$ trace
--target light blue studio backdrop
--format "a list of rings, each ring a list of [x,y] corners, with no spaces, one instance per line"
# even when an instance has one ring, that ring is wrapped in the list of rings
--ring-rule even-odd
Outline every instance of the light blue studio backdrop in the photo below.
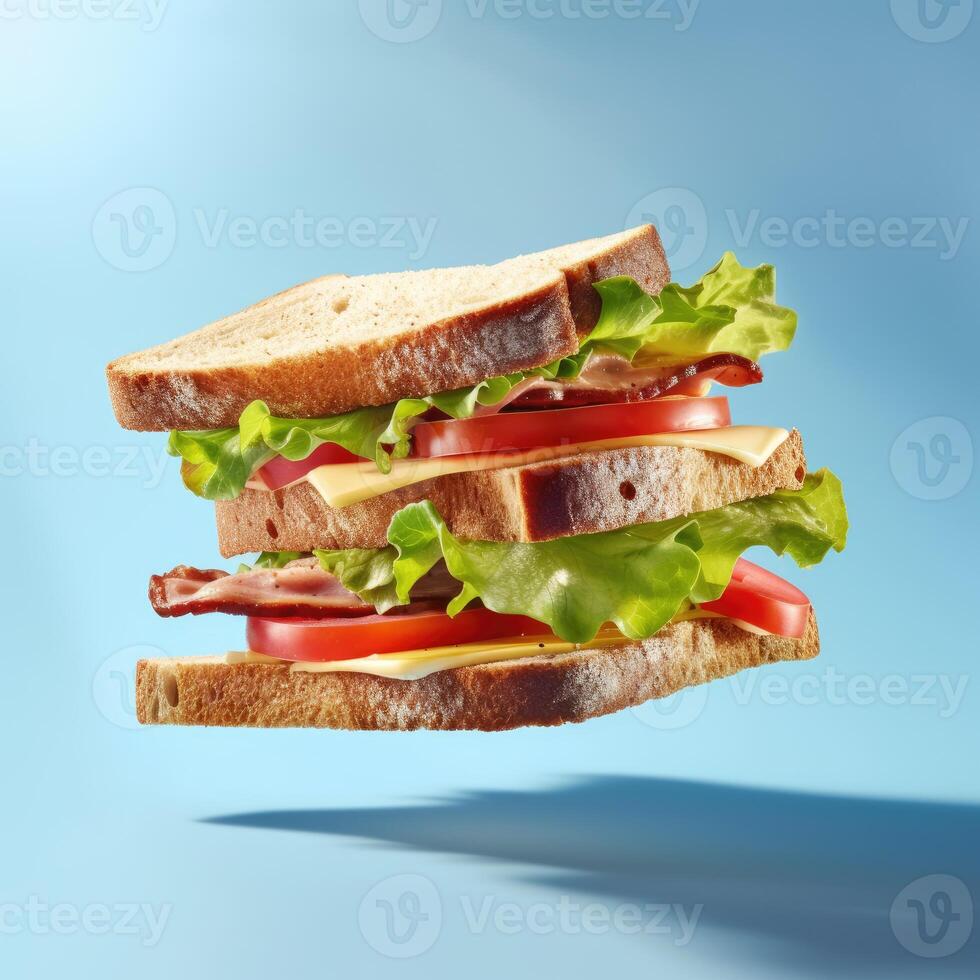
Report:
[[[2,443],[7,638],[2,693],[5,752],[0,909],[0,968],[5,976],[360,976],[639,975],[692,976],[966,976],[978,968],[971,902],[980,899],[977,851],[976,511],[978,186],[979,30],[971,2],[611,2],[229,3],[6,0],[0,21],[3,330]],[[814,663],[774,666],[646,708],[562,729],[479,735],[137,729],[132,715],[132,664],[148,650],[177,655],[241,647],[241,623],[228,618],[157,620],[144,598],[148,574],[182,563],[217,562],[212,508],[184,491],[161,434],[125,434],[112,419],[103,378],[104,364],[313,276],[489,261],[647,221],[660,223],[679,281],[694,281],[727,249],[778,266],[780,299],[801,314],[794,349],[767,359],[765,385],[731,393],[736,421],[799,426],[813,467],[831,465],[844,480],[854,530],[847,551],[809,572],[774,563],[809,592],[819,613],[824,650]]]

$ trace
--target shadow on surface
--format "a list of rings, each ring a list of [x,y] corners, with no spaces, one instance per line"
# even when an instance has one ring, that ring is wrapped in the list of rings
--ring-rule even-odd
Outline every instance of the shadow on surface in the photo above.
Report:
[[[427,852],[472,856],[500,862],[523,883],[537,884],[558,893],[575,893],[634,903],[704,904],[695,944],[738,951],[738,957],[828,975],[849,968],[892,976],[977,976],[979,942],[975,934],[957,954],[928,960],[908,953],[897,941],[888,918],[894,899],[908,883],[921,876],[947,873],[963,880],[975,898],[980,894],[980,807],[809,795],[641,777],[590,777],[559,787],[523,792],[478,792],[419,806],[257,812],[213,817],[206,823],[355,837]]]

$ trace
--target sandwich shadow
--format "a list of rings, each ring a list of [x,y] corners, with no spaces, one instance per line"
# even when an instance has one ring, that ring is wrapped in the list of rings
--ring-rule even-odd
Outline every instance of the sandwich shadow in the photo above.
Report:
[[[977,976],[980,942],[974,934],[957,953],[929,960],[911,954],[896,940],[889,914],[898,893],[916,878],[939,873],[961,878],[975,898],[980,895],[980,807],[816,795],[633,776],[596,776],[533,791],[481,791],[418,806],[271,811],[217,816],[204,821],[212,824],[348,836],[425,852],[474,857],[499,862],[501,873],[556,894],[585,895],[611,902],[704,905],[693,944],[720,955],[730,950],[751,961],[829,975],[844,971],[879,972],[889,976]]]

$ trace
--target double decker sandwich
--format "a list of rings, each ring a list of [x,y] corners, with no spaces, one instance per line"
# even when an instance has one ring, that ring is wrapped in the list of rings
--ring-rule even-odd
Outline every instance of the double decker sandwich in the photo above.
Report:
[[[331,276],[292,288],[189,335],[111,363],[106,370],[114,412],[126,429],[165,431],[190,491],[215,503],[221,556],[258,555],[232,571],[181,566],[150,579],[149,599],[158,615],[228,614],[245,618],[245,649],[219,656],[144,660],[136,668],[136,702],[142,723],[364,729],[502,729],[582,721],[762,664],[814,657],[819,647],[814,611],[799,588],[741,557],[752,546],[764,546],[806,568],[845,544],[847,521],[839,480],[826,469],[808,474],[800,434],[787,428],[733,424],[726,390],[762,382],[761,356],[790,347],[797,315],[775,303],[773,267],[744,268],[729,252],[692,287],[673,284],[658,233],[651,225],[490,265],[351,277]]]

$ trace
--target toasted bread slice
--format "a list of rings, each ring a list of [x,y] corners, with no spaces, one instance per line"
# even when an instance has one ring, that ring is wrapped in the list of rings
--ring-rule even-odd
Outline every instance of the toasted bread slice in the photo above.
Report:
[[[220,726],[340,728],[361,730],[472,729],[491,731],[583,721],[765,663],[813,658],[820,648],[816,622],[812,613],[803,639],[752,634],[723,619],[697,620],[672,624],[650,639],[611,647],[450,669],[408,682],[358,673],[300,673],[279,664],[227,664],[222,657],[140,660],[136,676],[137,713],[140,723]]]
[[[409,503],[430,498],[456,535],[473,540],[534,541],[611,530],[644,522],[664,520],[785,489],[799,489],[807,469],[800,433],[795,430],[759,469],[715,453],[690,448],[644,447],[593,452],[558,460],[491,471],[443,476],[340,509],[330,507],[307,482],[275,491],[245,490],[237,499],[216,502],[219,549],[223,557],[260,551],[307,551],[315,548],[384,547],[391,516]]]
[[[494,376],[539,366],[577,350],[578,335],[591,329],[599,313],[599,299],[591,284],[615,274],[630,275],[652,294],[661,291],[670,275],[658,232],[648,224],[626,232],[513,259],[498,264],[352,277],[329,276],[289,289],[229,317],[163,345],[120,358],[108,365],[107,376],[113,408],[121,425],[136,430],[203,429],[236,425],[243,409],[254,399],[264,399],[276,416],[314,418],[470,385]]]

